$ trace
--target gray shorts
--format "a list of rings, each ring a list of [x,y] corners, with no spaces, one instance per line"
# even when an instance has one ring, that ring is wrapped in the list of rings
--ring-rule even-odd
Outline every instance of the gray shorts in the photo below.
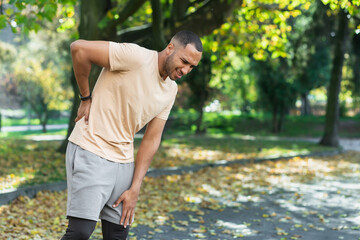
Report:
[[[130,188],[132,181],[134,170],[134,163],[118,163],[109,161],[74,144],[69,141],[66,152],[66,161],[67,183],[68,192],[67,207],[67,216],[82,218],[96,221],[100,218],[116,224],[120,224],[122,209],[122,203],[115,208],[112,207],[113,203],[118,199],[123,192]]]

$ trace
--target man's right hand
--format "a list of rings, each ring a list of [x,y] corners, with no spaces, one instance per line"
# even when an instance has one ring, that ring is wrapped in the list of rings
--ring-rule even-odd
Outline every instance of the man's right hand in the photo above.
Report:
[[[88,124],[89,115],[90,113],[91,99],[86,101],[81,101],[80,105],[78,109],[77,116],[75,120],[75,122],[79,121],[82,117],[85,117],[85,124]]]

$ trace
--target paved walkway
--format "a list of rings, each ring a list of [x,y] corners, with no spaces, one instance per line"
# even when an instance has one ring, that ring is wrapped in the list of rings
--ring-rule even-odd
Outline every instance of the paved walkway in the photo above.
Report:
[[[350,180],[340,179],[324,180],[314,184],[293,184],[289,187],[274,187],[269,195],[263,194],[264,189],[258,189],[260,199],[254,199],[238,198],[241,205],[237,207],[227,206],[223,212],[212,210],[202,209],[205,215],[199,215],[193,212],[177,212],[173,213],[175,225],[169,226],[157,226],[155,230],[145,226],[138,226],[132,230],[139,240],[152,239],[164,240],[175,239],[237,239],[266,240],[293,239],[316,240],[360,240],[360,205],[359,201],[360,187]]]
[[[137,240],[154,239],[160,240],[177,239],[207,239],[211,240],[224,239],[278,240],[302,239],[307,240],[360,240],[360,182],[360,160],[351,159],[352,163],[346,166],[351,170],[344,174],[326,174],[326,157],[324,161],[308,160],[307,166],[310,171],[312,163],[315,170],[321,162],[321,170],[311,179],[297,181],[292,179],[292,175],[299,171],[303,171],[303,165],[292,165],[289,171],[276,174],[265,179],[270,183],[269,187],[261,187],[255,183],[250,184],[251,191],[247,194],[237,193],[237,198],[230,201],[227,196],[218,195],[217,199],[227,206],[223,211],[201,209],[197,212],[173,212],[173,217],[170,224],[164,225],[157,225],[154,229],[141,225],[131,230]],[[339,168],[344,168],[344,164],[340,164]],[[252,179],[251,175],[247,176]],[[267,163],[259,163],[259,165]]]
[[[358,138],[341,138],[339,143],[341,147],[345,150],[360,151],[360,139]],[[320,142],[320,138],[287,138],[285,139],[293,140],[304,141],[315,142]]]
[[[1,129],[2,132],[12,132],[29,131],[33,131],[42,130],[42,126],[40,125],[31,125],[27,126],[3,126]],[[68,126],[68,124],[50,124],[46,126],[47,130],[57,130],[66,129]]]
[[[283,137],[269,136],[271,137],[263,136],[252,136],[248,135],[246,136],[240,136],[239,138],[246,140],[264,139],[265,140],[281,140],[300,141],[305,141],[317,143],[320,142],[320,136],[319,138],[299,137]],[[360,138],[340,138],[340,142],[339,143],[341,147],[345,150],[360,151]]]

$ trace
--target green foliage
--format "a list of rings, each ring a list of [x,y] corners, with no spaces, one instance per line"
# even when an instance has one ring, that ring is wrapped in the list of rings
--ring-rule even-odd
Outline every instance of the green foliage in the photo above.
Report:
[[[16,65],[14,73],[14,81],[16,85],[17,92],[27,104],[29,102],[36,112],[45,112],[49,109],[60,110],[64,110],[68,108],[69,102],[65,101],[69,99],[69,95],[65,89],[61,86],[61,82],[58,75],[51,70],[55,67],[51,62],[45,68],[41,66],[44,63],[36,61],[30,60],[23,64],[27,67],[24,69],[23,65]]]
[[[271,127],[272,117],[271,113],[266,112],[261,114],[260,113],[252,114],[245,114],[226,112],[205,112],[203,122],[207,129],[207,132],[221,135],[226,134],[237,134],[255,136],[276,136],[299,137],[320,137],[324,128],[325,118],[322,116],[298,116],[290,115],[286,116],[283,132],[276,135],[270,131]],[[180,110],[172,112],[170,125],[166,132],[178,135],[188,134],[192,134],[191,128],[198,116],[197,112],[193,110]],[[351,137],[356,138],[360,137],[357,127],[360,123],[360,118],[350,117],[346,118],[341,118],[341,124],[340,135],[343,137]]]
[[[242,56],[237,54],[233,51],[229,51],[222,59],[227,63],[219,67],[214,64],[213,76],[210,83],[211,87],[218,89],[221,95],[215,96],[221,100],[221,104],[223,109],[232,110],[240,110],[245,113],[250,112],[253,108],[255,103],[257,99],[256,84],[255,77],[250,66],[251,59],[246,56]]]
[[[202,114],[206,103],[208,103],[211,98],[213,93],[213,89],[209,85],[212,75],[211,63],[210,56],[207,52],[203,52],[203,55],[201,61],[197,67],[191,71],[191,73],[186,76],[184,81],[187,83],[192,93],[190,96],[189,101],[190,107],[194,108],[200,113],[197,122],[197,132],[202,132],[206,130],[202,125]]]
[[[322,0],[322,1],[325,5],[329,5],[330,9],[333,11],[337,10],[340,8],[345,9],[352,15],[360,13],[359,11],[360,1],[358,0]]]
[[[17,52],[14,46],[10,44],[3,42],[0,41],[0,69],[1,71],[0,76],[4,74],[5,71],[9,71],[11,67],[11,64],[15,61]]]
[[[67,79],[69,77],[71,68],[69,59],[68,42],[69,31],[60,33],[56,31],[57,25],[48,23],[46,29],[40,31],[36,34],[31,32],[27,38],[17,44],[17,52],[9,51],[6,61],[7,67],[0,76],[2,83],[5,83],[5,89],[8,94],[18,97],[21,101],[24,108],[29,106],[37,115],[41,124],[45,125],[48,119],[48,110],[67,110],[71,105],[72,94]],[[8,50],[15,47],[8,44]]]
[[[247,55],[251,54],[256,60],[263,60],[269,57],[273,58],[282,57],[288,57],[288,53],[285,48],[288,42],[288,35],[292,30],[291,21],[296,18],[309,9],[312,3],[306,0],[292,1],[268,1],[244,1],[242,7],[236,10],[232,18],[219,29],[213,31],[216,41],[212,42],[211,48],[214,53],[220,50],[220,57],[222,51],[233,50],[243,55]],[[219,45],[215,42],[220,42],[223,44]]]
[[[211,93],[211,89],[209,84],[211,77],[211,64],[210,59],[208,53],[204,52],[201,60],[198,66],[192,70],[190,74],[186,76],[184,80],[188,85],[192,93],[189,100],[190,102],[190,106],[198,110],[202,109],[204,106],[204,104],[208,102]]]
[[[2,2],[2,7],[3,11],[0,16],[0,30],[6,27],[6,26],[10,26],[14,33],[19,33],[19,32],[27,34],[31,31],[38,32],[42,27],[43,21],[52,22],[55,16],[61,16],[65,25],[63,27],[67,28],[66,24],[68,24],[67,19],[72,17],[74,14],[74,7],[77,1],[75,0],[40,0],[36,1],[22,0],[6,0]]]
[[[281,120],[287,113],[294,104],[296,99],[296,90],[293,84],[293,78],[291,75],[290,67],[289,66],[285,59],[279,59],[269,59],[265,62],[259,61],[254,62],[254,70],[257,75],[257,84],[259,92],[259,98],[260,102],[265,109],[270,110],[273,115],[273,124],[272,128],[275,133],[282,130],[282,124]],[[279,115],[280,119],[277,123],[277,115]]]
[[[119,26],[118,25],[119,30],[123,30],[127,28],[134,27],[142,26],[142,25],[151,23],[152,21],[152,10],[151,6],[150,1],[146,1],[135,13],[128,18]],[[120,18],[119,14],[124,8],[128,2],[126,1],[117,1],[117,4],[111,9],[107,12],[107,13],[99,23],[98,26],[102,29],[104,29],[111,21],[116,20]]]

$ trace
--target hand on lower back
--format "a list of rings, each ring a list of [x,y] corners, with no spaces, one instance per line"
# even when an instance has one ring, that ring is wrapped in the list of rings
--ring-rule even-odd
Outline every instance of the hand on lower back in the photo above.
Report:
[[[88,124],[89,115],[90,113],[91,99],[86,101],[81,101],[81,102],[78,109],[77,116],[75,120],[75,122],[79,121],[82,117],[85,117],[85,123]]]

